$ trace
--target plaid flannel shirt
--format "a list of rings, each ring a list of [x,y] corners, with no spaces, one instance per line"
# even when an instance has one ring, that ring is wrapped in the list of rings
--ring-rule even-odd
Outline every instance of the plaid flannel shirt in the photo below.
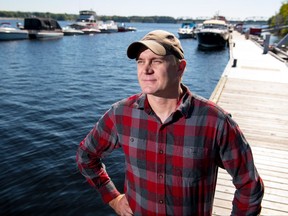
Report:
[[[232,177],[236,190],[233,201],[232,215],[257,215],[261,210],[261,203],[264,191],[263,183],[255,167],[250,147],[236,123],[231,119],[230,115],[213,103],[190,92],[188,88],[182,85],[185,93],[178,105],[177,110],[162,124],[149,105],[146,95],[141,93],[130,97],[115,104],[103,115],[92,130],[80,144],[77,154],[77,162],[81,173],[85,176],[89,183],[99,191],[103,199],[107,203],[120,194],[107,173],[101,159],[119,146],[124,150],[126,170],[125,177],[125,193],[131,208],[135,215],[211,215],[217,178],[218,167],[224,168]]]

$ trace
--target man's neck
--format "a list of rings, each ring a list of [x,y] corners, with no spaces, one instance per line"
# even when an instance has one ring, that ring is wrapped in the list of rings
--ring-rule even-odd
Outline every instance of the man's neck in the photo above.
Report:
[[[151,107],[155,113],[161,120],[162,123],[164,123],[176,109],[179,101],[182,95],[182,91],[183,92],[180,88],[178,95],[177,93],[177,96],[170,98],[161,97],[152,95],[148,95],[147,98]]]

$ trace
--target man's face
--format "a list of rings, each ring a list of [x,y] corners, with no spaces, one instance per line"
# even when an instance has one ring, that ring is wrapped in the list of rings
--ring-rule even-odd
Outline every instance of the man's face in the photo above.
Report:
[[[138,80],[143,93],[150,94],[156,96],[168,98],[175,94],[175,90],[177,92],[183,71],[180,66],[180,63],[176,62],[176,59],[172,55],[164,56],[160,56],[155,54],[149,49],[144,49],[140,53],[137,60]]]

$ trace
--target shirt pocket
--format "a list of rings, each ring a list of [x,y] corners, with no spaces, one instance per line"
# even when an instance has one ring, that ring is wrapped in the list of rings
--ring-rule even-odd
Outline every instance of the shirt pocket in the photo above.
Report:
[[[211,175],[211,172],[213,172],[214,157],[214,153],[211,149],[200,147],[193,147],[186,146],[182,147],[176,147],[174,153],[171,157],[171,164],[168,168],[168,172],[172,172],[174,177],[183,184],[192,184],[199,181],[204,178]]]

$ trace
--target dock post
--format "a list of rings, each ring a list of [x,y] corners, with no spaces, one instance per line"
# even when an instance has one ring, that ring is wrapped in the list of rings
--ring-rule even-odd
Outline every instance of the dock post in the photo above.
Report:
[[[270,36],[270,34],[266,34],[265,37],[263,47],[264,47],[263,54],[267,54],[269,50]]]

